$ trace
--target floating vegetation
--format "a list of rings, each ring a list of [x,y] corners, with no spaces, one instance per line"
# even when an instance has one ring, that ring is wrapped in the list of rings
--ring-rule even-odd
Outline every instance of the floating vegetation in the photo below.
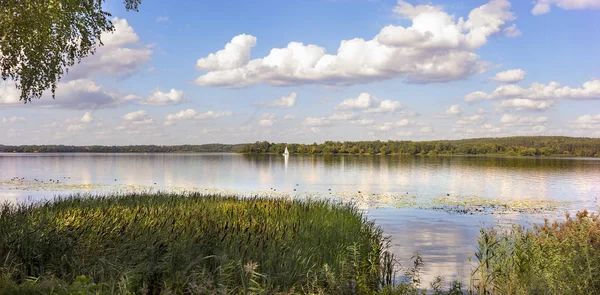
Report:
[[[376,208],[408,208],[430,210],[438,210],[456,214],[495,214],[518,213],[541,213],[553,211],[564,208],[575,203],[572,201],[547,200],[526,198],[522,199],[500,198],[487,198],[476,196],[440,196],[434,197],[392,193],[380,193],[336,191],[319,192],[311,191],[302,191],[295,189],[291,191],[283,191],[274,189],[266,190],[249,190],[210,188],[190,186],[172,186],[121,184],[81,184],[67,183],[56,180],[49,181],[29,180],[22,178],[14,178],[9,180],[0,181],[0,190],[43,191],[58,193],[111,193],[160,192],[185,193],[192,192],[207,195],[219,194],[220,195],[250,197],[261,196],[276,198],[298,199],[335,200],[352,203],[361,209]]]
[[[484,198],[476,196],[471,196],[451,197],[445,196],[443,197],[437,197],[432,199],[429,205],[420,206],[419,208],[445,211],[450,213],[467,214],[495,214],[518,213],[540,213],[554,211],[561,208],[565,208],[573,203],[569,201],[546,200],[538,199],[511,199],[489,198]]]

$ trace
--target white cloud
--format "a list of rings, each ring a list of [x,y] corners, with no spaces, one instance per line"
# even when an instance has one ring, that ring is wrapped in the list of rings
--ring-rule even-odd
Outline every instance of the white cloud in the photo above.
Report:
[[[537,125],[532,128],[532,132],[535,133],[541,133],[547,130],[547,127],[541,125]]]
[[[146,99],[141,102],[141,104],[162,106],[163,105],[175,105],[183,102],[185,96],[184,92],[180,90],[172,89],[168,92],[163,92],[157,89]]]
[[[387,122],[380,125],[376,125],[370,127],[378,131],[382,131],[385,132],[389,131],[393,128],[394,124],[395,123]]]
[[[139,37],[133,28],[129,24],[126,19],[114,18],[112,20],[115,28],[115,32],[102,32],[101,39],[104,45],[98,48],[95,54],[87,57],[79,64],[75,65],[64,78],[68,80],[87,78],[95,74],[104,74],[120,76],[128,76],[138,71],[147,63],[151,60],[152,50],[148,48],[134,48],[130,46],[139,44]]]
[[[596,115],[591,115],[587,114],[589,115],[584,115],[577,118],[576,120],[569,122],[569,124],[572,128],[579,129],[595,129],[600,130],[600,114]]]
[[[475,51],[486,43],[489,37],[502,31],[507,23],[515,18],[509,10],[511,5],[508,0],[491,0],[490,2],[472,10],[466,19],[462,17],[458,19],[436,7],[425,5],[414,6],[400,0],[395,11],[412,21],[412,26],[406,27],[389,25],[381,29],[380,33],[371,40],[356,38],[349,40],[342,40],[336,54],[328,54],[322,46],[291,41],[285,48],[272,48],[267,56],[250,60],[251,48],[256,45],[256,38],[249,35],[238,35],[220,51],[198,60],[196,65],[199,70],[209,71],[196,78],[195,84],[202,86],[225,87],[244,87],[260,83],[265,83],[278,86],[308,84],[351,85],[400,77],[408,81],[420,83],[450,81],[462,79],[481,70],[482,65]]]
[[[410,131],[399,131],[401,132],[396,132],[396,135],[402,137],[408,137],[412,135],[412,132]]]
[[[56,98],[52,99],[50,95],[46,94],[39,100],[33,100],[25,105],[22,101],[19,101],[20,92],[16,88],[14,82],[8,80],[0,85],[0,107],[5,106],[18,106],[50,108],[75,109],[86,109],[91,110],[105,108],[113,108],[127,102],[124,98],[128,96],[118,93],[111,92],[102,88],[93,81],[89,79],[80,79],[57,83]]]
[[[287,96],[284,96],[276,100],[272,101],[260,101],[253,103],[256,105],[275,108],[290,108],[296,105],[297,93],[294,92]]]
[[[163,22],[168,22],[169,18],[168,16],[160,16],[156,18],[156,22],[160,23]]]
[[[189,120],[194,118],[197,116],[197,112],[193,109],[186,109],[173,114],[170,114],[166,116],[166,120],[168,121],[181,120]]]
[[[239,68],[247,65],[250,59],[250,49],[256,45],[256,37],[249,35],[243,34],[234,37],[230,42],[226,44],[224,49],[217,52],[209,54],[207,57],[198,59],[195,67],[200,70],[207,70],[224,71]]]
[[[86,124],[88,124],[95,120],[92,114],[93,113],[88,112],[84,112],[86,113],[81,117],[80,122]]]
[[[126,114],[121,117],[124,121],[130,121],[128,122],[138,123],[142,122],[143,123],[148,122],[148,120],[153,120],[147,115],[146,111],[142,110],[138,110],[138,111],[131,112]]]
[[[500,107],[503,108],[513,108],[517,110],[542,110],[547,109],[553,106],[554,102],[550,100],[542,100],[540,101],[528,99],[512,99],[506,100],[501,102]]]
[[[521,69],[512,69],[498,73],[492,78],[491,79],[497,82],[506,83],[515,83],[520,81],[523,80],[527,72]]]
[[[600,9],[600,1],[596,0],[537,0],[531,12],[534,15],[539,15],[548,13],[551,9],[551,6],[554,5],[566,10],[596,9]]]
[[[275,121],[274,119],[262,119],[259,121],[259,125],[263,127],[269,127],[274,125]]]
[[[484,115],[482,114],[474,114],[476,115],[469,116],[465,116],[456,122],[456,125],[462,126],[463,125],[477,125],[483,123],[486,119]]]
[[[204,113],[199,114],[196,110],[192,109],[185,109],[187,110],[182,110],[176,113],[167,115],[165,119],[166,120],[165,125],[170,126],[176,124],[172,123],[166,123],[179,120],[195,120],[214,119],[227,116],[231,116],[233,114],[229,111],[218,112],[212,111],[208,111]]]
[[[510,114],[505,114],[501,117],[500,122],[503,124],[507,126],[518,126],[531,125],[535,125],[547,122],[549,118],[545,117],[522,117]]]
[[[396,122],[395,123],[396,126],[407,127],[405,126],[410,126],[415,124],[415,122],[407,119],[403,119]]]
[[[329,120],[336,121],[343,121],[354,120],[358,118],[358,115],[351,113],[334,113],[328,117]]]
[[[305,119],[303,123],[304,126],[315,127],[327,127],[332,126],[332,122],[329,120],[325,118],[321,117],[322,118],[313,117],[309,117]]]
[[[503,33],[507,36],[510,37],[514,37],[512,38],[522,35],[522,32],[517,28],[516,24],[512,24],[512,25],[507,27],[503,29]]]
[[[211,111],[207,111],[207,112],[199,114],[196,118],[198,120],[210,119],[214,119],[222,117],[227,117],[232,115],[232,112],[230,111],[223,111],[219,112]]]
[[[11,117],[2,119],[2,123],[6,123],[11,122],[11,123],[18,122],[24,122],[27,120],[23,117],[17,116],[13,116]]]
[[[358,97],[354,98],[349,98],[344,100],[334,108],[337,110],[358,110],[369,113],[389,113],[398,111],[402,109],[403,107],[401,103],[397,101],[387,100],[382,100],[368,93],[360,93]]]
[[[452,116],[456,116],[461,115],[463,111],[461,107],[458,105],[453,105],[446,110],[446,115]]]
[[[68,133],[69,132],[73,132],[80,131],[85,129],[85,125],[81,124],[77,124],[73,125],[69,125],[67,128]]]
[[[289,114],[288,114],[284,116],[284,119],[287,120],[291,120],[296,118],[295,115]]]
[[[467,102],[474,102],[485,99],[488,95],[487,93],[480,91],[475,91],[477,92],[473,92],[466,95],[464,99]]]
[[[554,100],[564,99],[579,100],[589,100],[600,99],[600,79],[593,79],[586,82],[579,88],[572,88],[568,86],[562,86],[557,82],[551,82],[548,84],[536,83],[532,83],[529,88],[524,88],[513,84],[501,85],[489,94],[480,91],[471,93],[465,96],[464,100],[468,102],[473,102],[485,99],[509,99],[501,102],[500,107],[506,108],[527,109],[545,109],[549,108],[554,104]]]

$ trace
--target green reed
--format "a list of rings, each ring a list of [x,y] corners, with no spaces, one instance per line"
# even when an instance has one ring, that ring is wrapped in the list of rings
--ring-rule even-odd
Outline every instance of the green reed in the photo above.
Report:
[[[572,219],[568,214],[565,221],[551,223],[547,221],[543,224],[525,230],[522,226],[514,226],[509,230],[482,229],[478,241],[478,248],[475,254],[477,261],[477,267],[473,273],[472,291],[482,294],[600,294],[600,225],[598,214],[590,214],[586,211],[581,211]]]
[[[393,257],[387,252],[388,242],[380,228],[370,221],[353,205],[312,200],[290,200],[271,198],[244,198],[194,193],[132,193],[119,196],[73,196],[36,204],[0,206],[0,294],[22,293],[135,294],[241,294],[284,293],[371,294],[392,283]]]

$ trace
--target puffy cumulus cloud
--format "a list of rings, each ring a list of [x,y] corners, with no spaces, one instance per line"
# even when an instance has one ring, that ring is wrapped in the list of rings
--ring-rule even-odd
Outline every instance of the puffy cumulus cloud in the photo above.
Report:
[[[27,120],[23,117],[19,116],[13,116],[8,118],[4,118],[0,121],[3,123],[11,123],[20,122],[24,122]]]
[[[83,116],[81,117],[79,121],[82,123],[87,124],[92,123],[90,122],[94,121],[94,118],[91,112],[85,112]]]
[[[149,124],[153,123],[153,119],[149,117],[145,110],[139,110],[137,111],[131,112],[126,114],[121,117],[124,121],[130,122],[134,124]]]
[[[500,121],[503,125],[510,126],[519,126],[536,125],[540,124],[545,123],[548,121],[548,117],[524,117],[511,114],[505,114],[501,117]]]
[[[537,125],[533,127],[532,130],[533,133],[542,133],[547,130],[547,127],[542,125]]]
[[[480,91],[476,91],[468,94],[464,97],[464,100],[467,102],[474,102],[482,100],[487,98],[488,94],[484,92]]]
[[[168,121],[183,120],[188,120],[192,119],[196,117],[198,113],[193,109],[186,109],[173,114],[170,114],[166,116],[166,120]]]
[[[414,121],[406,119],[403,119],[396,122],[395,123],[396,126],[404,127],[409,126],[415,125],[416,123]]]
[[[445,114],[449,116],[456,116],[461,115],[463,111],[461,107],[458,105],[452,105],[446,110]]]
[[[183,120],[195,120],[216,119],[222,117],[230,116],[233,114],[229,111],[216,112],[214,111],[208,111],[204,113],[199,113],[193,109],[185,109],[187,110],[182,110],[176,113],[167,115],[165,118],[165,125],[170,126],[175,125],[174,121]]]
[[[267,56],[250,60],[251,48],[256,45],[256,38],[249,35],[237,35],[221,50],[198,60],[196,65],[199,70],[207,71],[195,80],[196,85],[219,87],[242,87],[262,83],[278,86],[308,84],[348,85],[378,81],[398,77],[404,78],[409,82],[421,83],[450,81],[462,79],[481,70],[483,65],[475,51],[486,43],[489,37],[502,31],[515,18],[509,10],[511,6],[509,0],[493,0],[471,11],[466,19],[462,17],[457,19],[444,11],[439,7],[424,5],[414,6],[400,0],[394,11],[413,22],[409,27],[387,25],[371,40],[357,38],[341,41],[336,53],[331,55],[321,46],[292,41],[284,48],[272,48]]]
[[[162,106],[163,105],[175,105],[183,102],[185,96],[184,92],[180,90],[172,89],[168,92],[163,92],[157,89],[148,97],[144,100],[140,102],[141,104],[152,105]]]
[[[474,114],[476,115],[468,116],[464,116],[456,122],[456,125],[460,126],[469,125],[477,125],[483,123],[486,119],[486,117],[482,114]]]
[[[397,101],[387,100],[382,100],[368,93],[360,93],[358,97],[354,98],[349,98],[344,100],[334,108],[337,110],[357,110],[369,113],[390,113],[399,111],[404,107],[401,103]]]
[[[600,79],[593,79],[586,82],[580,87],[574,88],[567,86],[562,86],[557,82],[551,82],[548,84],[536,83],[532,83],[529,88],[525,88],[512,84],[502,85],[498,87],[489,94],[481,91],[473,92],[465,96],[464,100],[468,102],[474,102],[486,99],[507,99],[500,103],[500,108],[531,109],[536,109],[540,110],[549,108],[553,105],[555,100],[569,99],[572,100],[591,100],[600,99]]]
[[[126,95],[109,91],[103,88],[90,79],[80,79],[57,83],[56,98],[52,99],[50,95],[46,94],[39,100],[33,100],[25,105],[29,107],[57,108],[66,109],[92,109],[113,108],[118,106],[127,102]],[[0,88],[0,107],[5,106],[24,106],[23,102],[18,99],[20,94],[13,81],[6,81]]]
[[[95,74],[105,74],[121,76],[128,76],[138,71],[151,60],[152,52],[151,48],[143,48],[133,46],[139,44],[139,37],[133,28],[129,24],[126,19],[114,18],[111,20],[115,28],[114,32],[105,32],[101,34],[101,39],[104,45],[98,48],[95,54],[85,58],[81,63],[73,67],[64,78],[68,80],[75,79],[87,78]]]
[[[600,130],[600,114],[595,115],[591,115],[587,114],[589,115],[584,115],[577,118],[576,120],[569,122],[570,127],[577,129],[596,129]]]
[[[492,79],[494,81],[502,83],[515,83],[520,81],[524,79],[527,72],[521,69],[512,69],[510,70],[509,70],[497,73]]]
[[[539,15],[549,13],[552,5],[556,5],[556,6],[566,10],[596,9],[600,9],[600,1],[596,0],[538,0],[534,1],[535,4],[531,12],[534,15]]]
[[[501,102],[499,106],[502,108],[510,108],[518,110],[544,110],[549,108],[553,106],[554,102],[550,100],[542,100],[542,101],[527,99],[510,99]]]
[[[296,118],[295,115],[289,114],[288,114],[284,116],[284,119],[287,120],[292,120]]]
[[[254,102],[254,105],[256,105],[274,108],[290,108],[295,106],[296,105],[297,93],[294,92],[289,95],[285,96],[282,97],[273,101],[260,101]]]
[[[257,41],[256,37],[249,35],[243,34],[234,37],[230,42],[226,44],[224,49],[217,52],[209,54],[207,57],[198,59],[195,67],[200,70],[229,70],[239,68],[247,65],[250,59],[251,48],[255,46]]]
[[[385,132],[389,131],[394,127],[394,123],[390,122],[387,122],[380,125],[377,125],[371,126],[371,129],[373,129],[377,131],[380,131]]]
[[[328,127],[333,125],[331,121],[326,118],[322,117],[321,118],[313,117],[308,117],[303,121],[303,125],[305,126],[312,127]]]

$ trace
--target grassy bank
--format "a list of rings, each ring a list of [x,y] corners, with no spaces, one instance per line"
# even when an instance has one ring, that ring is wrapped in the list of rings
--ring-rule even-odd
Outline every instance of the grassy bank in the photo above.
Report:
[[[525,229],[519,226],[515,226],[509,230],[498,231],[493,229],[482,230],[478,239],[478,249],[475,255],[478,265],[473,275],[473,288],[480,294],[600,294],[600,216],[583,211],[578,213],[575,218],[568,216],[565,221],[537,225],[532,228]]]
[[[370,222],[353,206],[317,201],[294,201],[260,198],[244,199],[220,196],[205,196],[197,194],[131,194],[118,197],[72,197],[36,205],[3,206],[0,215],[0,294],[96,292],[118,294],[213,294],[286,293],[369,294],[390,283],[392,274],[392,258],[386,251],[386,242],[380,229]]]

